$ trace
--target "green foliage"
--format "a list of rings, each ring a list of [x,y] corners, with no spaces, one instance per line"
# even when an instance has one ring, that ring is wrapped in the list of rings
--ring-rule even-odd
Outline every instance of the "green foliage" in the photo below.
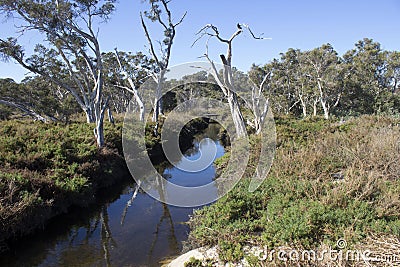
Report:
[[[92,125],[79,123],[66,125],[58,124],[44,124],[39,122],[15,121],[17,120],[0,122],[0,222],[4,227],[0,235],[6,237],[14,233],[21,233],[36,226],[24,224],[30,219],[41,224],[50,217],[63,211],[71,205],[84,205],[93,200],[93,196],[97,188],[113,183],[121,176],[125,166],[124,162],[118,151],[122,151],[121,142],[121,125],[113,127],[107,124],[105,128],[108,147],[99,151],[95,145],[95,141],[91,134]]]
[[[191,257],[188,262],[185,262],[184,266],[187,267],[201,267],[203,266],[202,261],[193,257]]]
[[[380,44],[368,38],[364,38],[356,43],[354,48],[345,53],[343,57],[339,57],[333,47],[329,43],[308,51],[303,51],[291,48],[278,58],[263,66],[253,65],[249,73],[250,78],[259,85],[266,73],[272,73],[265,89],[265,94],[269,98],[274,114],[285,115],[291,114],[297,117],[315,116],[323,113],[324,110],[335,116],[358,116],[364,114],[378,114],[395,115],[399,114],[399,89],[400,67],[400,57],[398,51],[386,51],[382,49]]]
[[[135,53],[120,51],[117,52],[123,69],[120,68],[117,59],[116,52],[108,52],[102,54],[104,72],[105,94],[110,96],[109,104],[114,107],[114,113],[125,113],[126,105],[132,98],[132,93],[125,88],[132,90],[131,86],[126,79],[123,70],[127,72],[126,73],[132,80],[134,87],[133,89],[138,89],[148,78],[148,71],[154,71],[156,67],[153,60],[140,52]],[[142,92],[138,93],[142,95]]]
[[[372,233],[399,235],[400,215],[400,184],[399,179],[400,168],[397,163],[400,159],[399,149],[400,139],[398,120],[385,117],[362,117],[343,124],[335,124],[322,120],[313,120],[297,121],[281,118],[277,120],[278,136],[281,140],[273,166],[268,177],[259,189],[253,193],[248,192],[249,179],[255,165],[256,157],[251,153],[249,166],[244,178],[232,191],[212,205],[196,211],[190,222],[191,230],[189,242],[196,246],[219,246],[221,258],[226,261],[236,261],[243,258],[243,246],[251,244],[267,245],[269,249],[283,245],[316,248],[325,243],[333,246],[339,238],[344,238],[351,247]],[[218,161],[218,166],[225,166],[226,157]]]
[[[211,259],[207,259],[203,261],[202,261],[193,257],[191,257],[188,262],[185,262],[184,265],[186,267],[210,267],[214,266]]]
[[[301,145],[305,145],[309,139],[311,139],[323,129],[329,126],[331,122],[328,120],[323,120],[318,117],[314,118],[307,118],[303,120],[299,120],[294,118],[286,117],[276,117],[275,121],[277,129],[277,146],[291,147],[295,147]]]
[[[327,113],[336,117],[357,116],[364,114],[395,115],[399,116],[400,99],[399,92],[400,68],[400,57],[398,51],[384,51],[378,42],[366,38],[356,43],[355,48],[348,51],[340,58],[332,45],[326,44],[308,51],[302,51],[298,49],[290,49],[264,66],[253,66],[247,74],[234,69],[233,77],[236,88],[243,95],[251,96],[247,76],[258,86],[267,73],[272,73],[264,87],[264,92],[275,115],[291,115],[297,117],[314,117],[323,114],[323,101]],[[35,110],[40,114],[49,115],[68,122],[70,116],[82,110],[68,91],[39,76],[29,77],[20,84],[6,79],[0,82],[0,98],[12,99]],[[163,96],[164,111],[170,111],[179,103],[197,97],[211,97],[217,99],[224,99],[220,89],[210,75],[202,71],[176,80],[165,81],[165,86],[176,89]],[[130,87],[120,69],[113,52],[102,53],[104,72],[104,93],[111,96],[110,101],[116,113],[124,112],[127,103],[132,97],[131,93],[121,87]],[[160,66],[143,54],[119,51],[121,63],[137,88],[142,84],[149,70],[157,72]],[[72,82],[65,67],[54,50],[38,45],[36,49],[37,55],[28,60],[34,67],[43,66],[60,80],[68,84]],[[18,54],[21,49],[14,39],[2,42],[4,54]],[[14,109],[1,105],[1,119],[8,119],[15,113]],[[252,116],[248,110],[242,109],[243,115],[251,120]],[[160,10],[159,1],[155,1],[151,10]],[[83,64],[82,58],[77,58],[76,63]],[[198,84],[198,81],[211,82]]]

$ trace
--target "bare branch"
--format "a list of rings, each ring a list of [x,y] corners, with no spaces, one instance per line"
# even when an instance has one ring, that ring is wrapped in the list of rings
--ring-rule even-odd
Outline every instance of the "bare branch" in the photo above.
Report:
[[[233,34],[228,41],[229,44],[231,44],[234,38],[241,34],[243,31],[242,29],[239,29],[234,33]]]
[[[88,101],[86,93],[83,86],[82,85],[78,78],[76,73],[74,71],[70,62],[66,56],[64,52],[60,47],[56,46],[57,49],[59,53],[63,59],[66,64],[70,75],[75,82],[79,88],[81,92],[84,99],[86,105],[87,105],[89,101]]]
[[[271,71],[266,75],[265,75],[259,87],[259,93],[260,95],[263,91],[263,89],[265,84],[272,74],[272,71]]]
[[[150,51],[152,55],[153,58],[158,66],[160,66],[160,62],[158,58],[156,53],[155,52],[152,40],[150,36],[146,25],[144,21],[142,13],[140,13],[141,23],[145,33],[145,35],[150,46]]]
[[[207,24],[195,34],[200,36],[195,40],[191,46],[192,47],[201,39],[205,36],[209,36],[209,38],[214,37],[215,37],[222,42],[228,43],[228,40],[223,39],[219,36],[219,32],[216,26],[215,26],[211,24]],[[214,33],[211,33],[207,30],[211,29]]]
[[[261,36],[264,34],[260,34],[260,36],[255,36],[255,35],[249,26],[250,25],[244,24],[240,24],[240,26],[242,26],[246,28],[250,33],[254,39],[263,40],[270,40],[273,38],[267,38]]]
[[[175,24],[174,23],[174,27],[176,27],[180,25],[183,21],[187,14],[187,11],[186,11],[179,21]]]

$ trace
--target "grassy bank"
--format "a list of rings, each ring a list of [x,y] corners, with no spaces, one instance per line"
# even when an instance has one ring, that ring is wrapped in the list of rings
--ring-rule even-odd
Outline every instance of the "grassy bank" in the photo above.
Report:
[[[115,183],[128,174],[121,152],[121,127],[106,125],[106,148],[98,151],[92,133],[92,125],[78,123],[69,125],[45,124],[39,122],[17,121],[0,122],[0,243],[4,244],[5,240],[24,235],[45,224],[48,219],[67,210],[72,205],[85,206],[95,200],[95,194],[98,189]]]
[[[190,222],[191,230],[188,247],[211,246],[218,245],[221,259],[225,261],[235,261],[244,258],[244,246],[266,246],[271,250],[281,247],[302,249],[319,249],[330,246],[337,249],[336,241],[341,238],[347,241],[347,248],[374,246],[373,239],[391,240],[400,237],[400,137],[399,120],[381,117],[364,117],[352,119],[343,124],[318,120],[305,120],[277,119],[278,148],[273,165],[268,177],[256,192],[250,194],[247,189],[250,176],[253,172],[257,153],[250,153],[251,157],[244,179],[227,195],[212,205],[196,211]],[[286,266],[288,262],[277,261],[264,266]],[[256,151],[260,140],[253,136],[251,141]],[[229,155],[217,162],[219,166],[225,166]],[[262,266],[256,259],[251,259],[255,266]],[[298,266],[310,266],[304,262]]]
[[[39,227],[43,227],[50,218],[65,212],[73,205],[84,207],[96,200],[98,190],[131,178],[123,156],[121,139],[122,131],[122,123],[117,123],[114,127],[110,124],[105,124],[105,146],[101,151],[97,148],[92,132],[93,125],[80,122],[68,124],[44,124],[40,122],[22,121],[14,120],[0,122],[0,252],[7,248],[6,241],[11,240],[30,233]],[[146,146],[150,157],[155,165],[166,162],[162,151],[160,136],[154,137],[152,133],[154,124],[149,123],[146,128]],[[196,119],[187,124],[180,133],[180,145],[182,150],[188,149],[192,144],[193,135],[205,129],[208,125],[202,119]],[[135,140],[142,137],[136,135],[131,137],[131,145],[135,145]]]

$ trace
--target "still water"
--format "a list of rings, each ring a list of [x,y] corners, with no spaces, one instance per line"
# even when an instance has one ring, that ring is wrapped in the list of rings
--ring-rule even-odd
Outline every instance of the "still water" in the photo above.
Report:
[[[89,208],[83,209],[75,209],[70,212],[55,219],[43,230],[15,244],[9,253],[0,257],[0,266],[161,266],[160,262],[165,258],[178,255],[182,248],[182,242],[187,239],[189,228],[185,225],[193,211],[193,208],[182,208],[166,205],[155,200],[143,192],[135,190],[136,186],[133,180],[122,188],[115,188],[103,193],[101,202]],[[194,186],[203,185],[213,181],[215,174],[215,169],[212,165],[197,173],[191,173],[182,171],[175,167],[168,167],[163,170],[163,175],[170,181],[179,185]],[[185,157],[189,159],[198,159],[200,153],[198,148],[201,140],[206,137],[210,138],[214,141],[217,148],[216,158],[224,155],[224,149],[217,138],[218,126],[211,124],[204,133],[195,137],[192,148],[185,153]],[[201,142],[203,151],[214,145],[209,142]]]

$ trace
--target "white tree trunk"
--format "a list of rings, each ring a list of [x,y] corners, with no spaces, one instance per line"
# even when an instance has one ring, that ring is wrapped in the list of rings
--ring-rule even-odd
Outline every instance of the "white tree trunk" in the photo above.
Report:
[[[162,97],[161,97],[158,102],[159,102],[158,105],[158,114],[160,115],[164,115],[163,105],[163,101]]]
[[[157,77],[155,80],[157,84],[154,101],[153,104],[153,112],[152,121],[157,123],[158,121],[159,115],[163,112],[161,96],[162,98],[162,91],[164,83],[164,76],[166,69],[162,70],[158,73]]]
[[[299,95],[299,97],[302,109],[303,117],[306,118],[307,116],[307,107],[302,95]]]
[[[109,108],[107,109],[108,113],[108,116],[109,122],[113,124],[114,126],[115,121],[113,116],[112,113],[111,109]]]
[[[96,139],[97,146],[100,148],[104,146],[104,136],[103,123],[99,120],[100,121],[96,122],[96,126],[94,130],[94,134]]]
[[[153,109],[152,122],[157,122],[159,117],[159,110],[160,112],[159,105],[160,103],[158,98],[157,95],[154,99],[153,104]]]
[[[84,110],[86,117],[86,122],[89,123],[94,123],[95,121],[93,111],[94,110],[90,107],[85,108]]]
[[[145,108],[144,103],[142,99],[139,95],[138,91],[135,87],[133,82],[131,78],[128,78],[128,81],[131,87],[132,88],[126,88],[127,90],[133,94],[136,102],[139,108],[139,119],[140,121],[144,121],[145,117]]]
[[[24,112],[28,115],[32,117],[36,120],[38,120],[43,122],[47,122],[48,120],[48,119],[42,116],[30,108],[24,105],[18,103],[12,102],[14,101],[2,100],[0,98],[0,104],[2,104],[19,109]]]
[[[104,120],[105,112],[108,106],[109,97],[105,102],[101,108],[100,103],[97,103],[96,106],[96,119],[95,123],[96,123],[94,131],[95,139],[96,137],[96,142],[98,147],[101,148],[104,146]]]
[[[321,98],[320,103],[321,101],[322,109],[323,107],[324,117],[325,119],[329,119],[329,107],[327,105],[326,101]]]
[[[139,108],[139,119],[140,121],[144,121],[145,115],[145,108],[144,103],[141,97],[139,96],[138,89],[135,85],[132,79],[129,77],[127,72],[125,71],[123,66],[120,61],[117,49],[115,49],[115,53],[116,55],[117,61],[121,69],[131,88],[125,87],[120,87],[124,89],[125,89],[134,95],[136,103],[138,104]]]
[[[228,97],[228,104],[229,104],[232,117],[236,131],[237,136],[238,138],[242,137],[246,135],[246,128],[244,123],[244,119],[240,110],[240,107],[238,102],[236,93],[230,91],[230,95]]]
[[[263,103],[263,107],[259,106],[261,105],[260,102],[261,99],[255,99],[253,96],[253,107],[254,121],[254,125],[256,132],[257,135],[261,133],[263,125],[264,125],[265,119],[269,109],[269,100],[267,99],[265,99],[265,103]],[[261,109],[262,107],[262,111]]]
[[[145,119],[145,109],[144,104],[141,100],[141,99],[138,100],[137,98],[137,100],[139,107],[139,119],[140,121],[144,121]]]
[[[313,115],[314,117],[317,116],[317,106],[318,100],[314,100],[313,105]]]
[[[264,124],[266,116],[268,112],[269,108],[269,99],[265,99],[263,95],[264,86],[267,82],[267,81],[271,74],[271,72],[264,76],[264,77],[261,83],[258,88],[254,87],[252,87],[252,110],[253,110],[256,134],[261,134],[262,128]]]
[[[264,109],[260,117],[260,122],[256,132],[256,134],[260,134],[262,130],[262,128],[264,125],[266,116],[267,116],[269,109],[270,105],[269,107],[269,99],[266,99],[266,103],[265,104]]]
[[[95,130],[96,134],[95,136],[96,138],[96,142],[98,147],[101,148],[104,146],[104,126],[103,128],[104,122],[104,116],[105,110],[102,110],[100,114],[100,116],[96,121],[96,126]]]
[[[320,102],[323,109],[325,119],[329,119],[329,107],[328,107],[324,96],[323,89],[320,78],[317,78],[317,82],[320,94]]]

